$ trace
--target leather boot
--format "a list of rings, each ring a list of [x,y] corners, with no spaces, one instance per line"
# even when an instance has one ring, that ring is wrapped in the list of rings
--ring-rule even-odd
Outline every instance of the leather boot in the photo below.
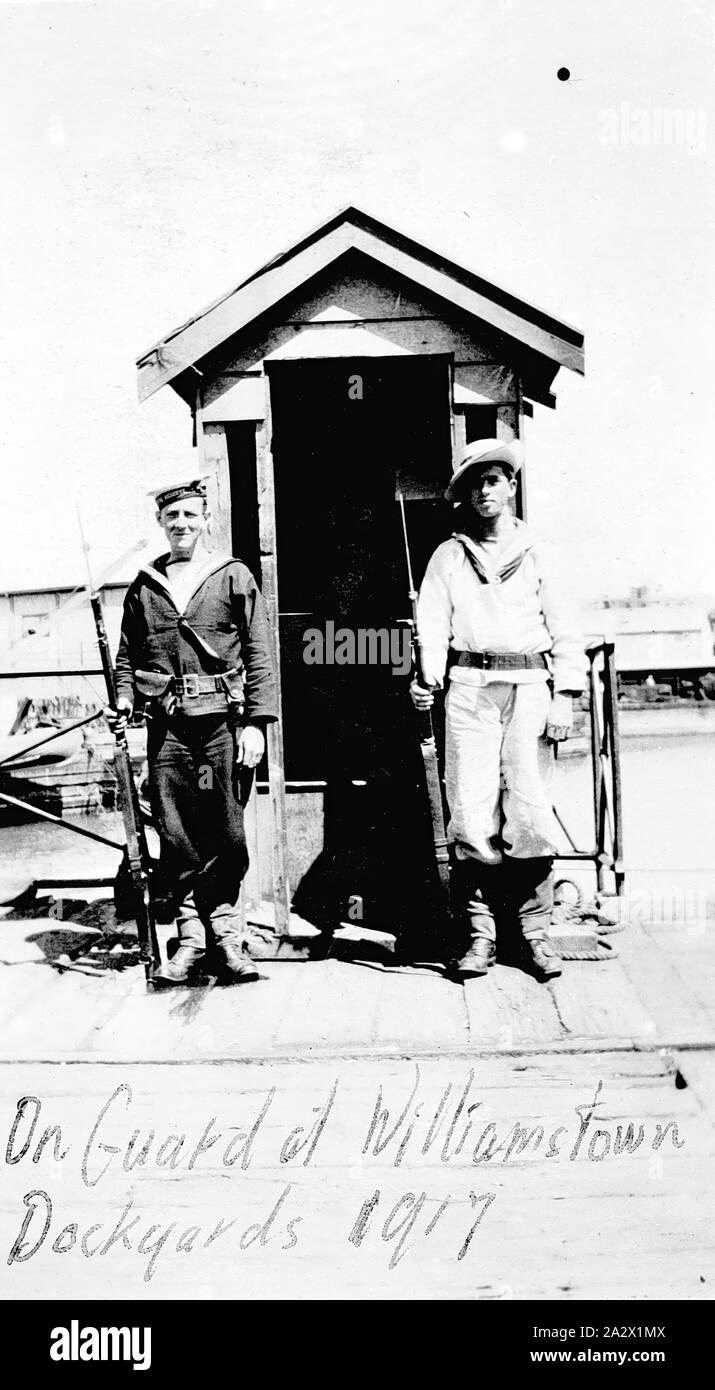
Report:
[[[545,980],[558,977],[562,974],[561,960],[546,937],[541,938],[531,937],[525,939],[525,945],[533,971],[540,979]]]
[[[217,975],[220,981],[225,984],[242,983],[256,980],[260,978],[258,969],[248,954],[242,924],[234,904],[221,904],[210,912],[210,925],[215,941],[215,960]]]
[[[458,916],[465,930],[466,944],[454,967],[454,973],[461,979],[485,975],[496,959],[496,923],[494,909],[500,877],[499,866],[487,866],[473,859],[457,860],[455,868]]]
[[[218,974],[223,982],[228,984],[254,981],[260,978],[259,970],[248,954],[243,942],[224,939],[216,942]]]
[[[455,966],[455,973],[462,979],[482,976],[487,974],[489,969],[496,962],[496,948],[495,943],[485,938],[475,937],[468,945],[466,950]]]
[[[205,958],[206,950],[206,938],[205,929],[198,916],[193,900],[193,895],[188,895],[180,904],[177,920],[179,945],[172,957],[154,972],[153,981],[159,985],[166,983],[171,985],[191,983],[199,973],[199,969]]]
[[[553,907],[553,860],[549,857],[537,857],[530,859],[511,859],[507,861],[508,898],[510,906],[517,916],[522,937],[524,953],[535,975],[542,980],[551,979],[561,975],[562,971],[560,959],[548,939]]]

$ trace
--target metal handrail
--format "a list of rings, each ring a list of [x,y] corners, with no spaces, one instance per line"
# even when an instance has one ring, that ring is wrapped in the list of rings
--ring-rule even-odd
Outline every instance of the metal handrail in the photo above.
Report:
[[[607,873],[612,872],[616,896],[622,896],[625,879],[622,830],[622,792],[617,701],[617,681],[614,643],[603,640],[586,648],[589,665],[588,686],[590,701],[590,739],[592,778],[594,835],[593,847],[588,850],[579,850],[556,808],[553,812],[571,847],[570,852],[558,853],[556,859],[571,862],[585,861],[595,864],[598,892],[607,892]]]

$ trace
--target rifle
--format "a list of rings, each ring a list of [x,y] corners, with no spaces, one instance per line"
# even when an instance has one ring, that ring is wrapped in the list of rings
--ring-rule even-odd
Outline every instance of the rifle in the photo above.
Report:
[[[437,872],[441,891],[447,913],[449,913],[449,894],[450,870],[438,758],[431,711],[427,710],[420,715],[420,744],[425,772]],[[422,645],[417,618],[417,592],[414,585],[403,495],[400,491],[398,497],[401,513],[408,578],[408,596],[411,604],[413,640],[413,650],[416,674],[420,685],[428,686],[424,672]]]
[[[134,907],[137,925],[141,961],[145,969],[147,985],[151,985],[155,967],[161,963],[150,890],[148,845],[132,768],[127,738],[126,729],[118,728],[113,731],[115,742],[114,766],[117,778],[119,803],[126,839],[125,856],[134,889]],[[97,638],[109,706],[116,713],[118,708],[115,676],[104,619],[101,597],[93,584],[89,554],[80,516],[78,511],[80,535],[87,568],[88,580],[87,590],[94,618]]]

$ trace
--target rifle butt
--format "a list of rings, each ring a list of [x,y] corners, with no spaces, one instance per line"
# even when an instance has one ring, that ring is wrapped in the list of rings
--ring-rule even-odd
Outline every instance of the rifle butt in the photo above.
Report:
[[[140,951],[140,958],[145,967],[148,982],[155,966],[161,963],[150,891],[150,883],[147,869],[148,851],[126,737],[120,734],[116,740],[115,763],[120,807],[125,831],[127,862],[134,889],[134,903]]]
[[[441,889],[448,901],[449,899],[450,867],[448,843],[446,831],[440,772],[434,735],[432,734],[421,741],[421,746],[432,831],[432,836],[436,867]]]

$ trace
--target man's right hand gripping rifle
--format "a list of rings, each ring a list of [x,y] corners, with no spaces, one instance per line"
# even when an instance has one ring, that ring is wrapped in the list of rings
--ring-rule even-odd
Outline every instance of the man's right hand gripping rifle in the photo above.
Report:
[[[409,689],[410,696],[415,707],[418,711],[425,712],[432,708],[434,704],[434,696],[435,686],[422,685],[416,675],[412,680]]]
[[[119,696],[116,702],[116,708],[107,705],[103,712],[107,723],[113,735],[125,733],[133,711],[132,702],[125,697]]]

